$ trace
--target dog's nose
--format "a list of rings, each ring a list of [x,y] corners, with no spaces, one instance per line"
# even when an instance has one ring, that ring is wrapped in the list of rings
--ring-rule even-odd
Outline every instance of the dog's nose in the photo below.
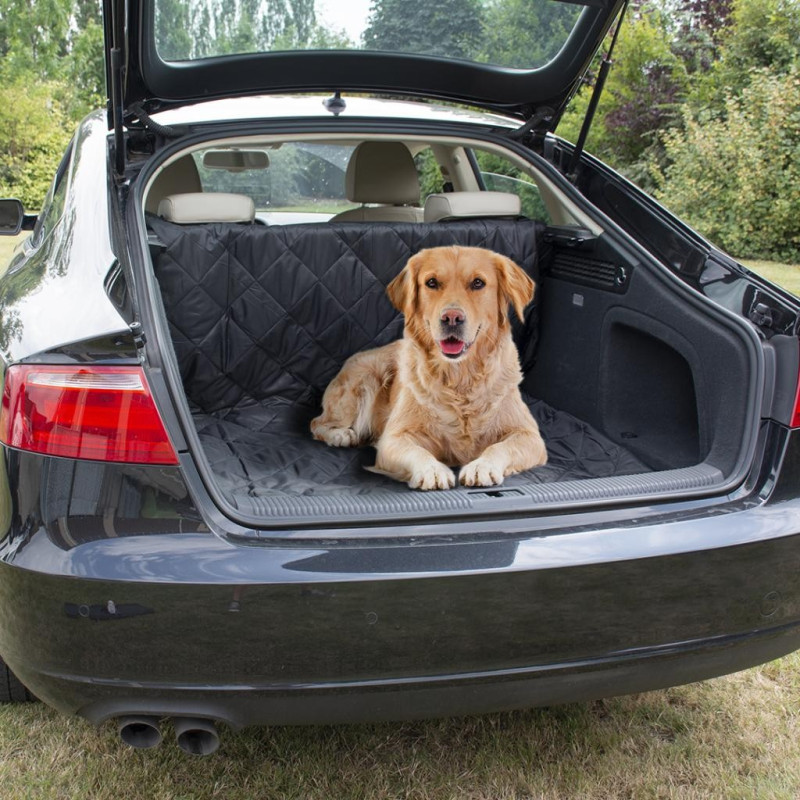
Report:
[[[451,327],[463,324],[465,320],[465,314],[460,310],[451,308],[443,311],[440,318],[442,323]]]

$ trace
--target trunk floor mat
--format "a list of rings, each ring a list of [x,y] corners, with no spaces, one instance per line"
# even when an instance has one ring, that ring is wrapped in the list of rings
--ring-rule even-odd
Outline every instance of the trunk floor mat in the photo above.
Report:
[[[317,404],[300,404],[274,396],[262,402],[214,413],[197,413],[193,416],[204,452],[223,492],[231,497],[308,496],[342,493],[361,495],[385,491],[410,492],[406,485],[365,470],[374,463],[375,453],[372,447],[334,448],[314,440],[309,432],[309,422],[320,412]],[[653,471],[625,449],[615,444],[584,422],[541,401],[523,396],[539,426],[547,447],[549,458],[547,465],[507,478],[502,486],[511,487],[531,483],[548,483],[644,473]]]

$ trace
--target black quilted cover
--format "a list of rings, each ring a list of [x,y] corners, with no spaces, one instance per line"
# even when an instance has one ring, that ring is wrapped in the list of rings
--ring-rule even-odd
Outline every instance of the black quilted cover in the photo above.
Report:
[[[311,439],[308,424],[319,411],[317,407],[273,399],[259,404],[215,414],[197,414],[195,420],[204,450],[221,484],[236,498],[282,494],[318,495],[345,490],[351,493],[368,494],[376,490],[408,491],[405,485],[365,470],[376,462],[372,447],[334,448]],[[506,479],[504,486],[513,486],[525,481],[545,482],[573,480],[649,472],[648,468],[625,450],[615,445],[582,421],[541,401],[525,398],[539,425],[547,446],[549,462],[544,466]]]
[[[402,316],[388,301],[384,290],[411,256],[423,248],[455,244],[484,247],[509,256],[537,280],[537,243],[544,227],[531,220],[474,221],[431,224],[407,223],[329,223],[283,226],[218,224],[178,225],[155,218],[149,224],[163,246],[153,259],[187,396],[197,410],[215,412],[276,397],[299,403],[315,402],[349,356],[356,352],[391,342],[402,334]],[[524,330],[517,324],[516,338],[525,344],[525,355],[529,357],[535,346],[538,315],[534,304],[527,312]]]
[[[394,223],[357,223],[274,226],[224,224],[176,225],[154,217],[148,221],[158,243],[154,245],[154,263],[184,384],[203,448],[221,487],[233,498],[276,494],[316,494],[344,490],[366,494],[378,488],[405,491],[405,487],[362,469],[375,462],[373,450],[329,448],[311,438],[307,424],[318,411],[322,391],[352,353],[391,342],[402,335],[402,317],[389,303],[384,289],[414,253],[427,247],[455,244],[486,247],[510,257],[538,280],[537,260],[543,225],[529,220],[479,220],[432,224]],[[509,480],[564,480],[648,471],[644,465],[576,418],[528,398],[546,440],[551,460],[547,466]],[[538,315],[535,302],[526,312],[525,323],[515,322],[515,336],[524,368],[531,368],[537,337]]]

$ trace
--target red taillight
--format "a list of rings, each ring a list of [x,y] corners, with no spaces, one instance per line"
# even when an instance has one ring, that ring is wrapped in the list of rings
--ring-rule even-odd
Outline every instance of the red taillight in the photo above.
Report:
[[[138,367],[90,366],[15,365],[7,368],[0,417],[0,440],[9,446],[48,455],[105,461],[156,464],[178,464],[178,458],[168,438],[142,369]]]
[[[798,385],[795,399],[794,408],[790,424],[791,428],[800,428],[800,378],[798,381]]]

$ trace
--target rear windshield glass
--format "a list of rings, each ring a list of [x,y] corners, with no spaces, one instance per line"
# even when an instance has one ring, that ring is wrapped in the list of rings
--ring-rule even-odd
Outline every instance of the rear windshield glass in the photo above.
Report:
[[[310,50],[363,50],[427,55],[461,59],[507,67],[531,69],[544,65],[558,53],[581,13],[582,5],[556,0],[364,0],[155,0],[155,41],[158,54],[164,61],[183,61],[234,54]]]

